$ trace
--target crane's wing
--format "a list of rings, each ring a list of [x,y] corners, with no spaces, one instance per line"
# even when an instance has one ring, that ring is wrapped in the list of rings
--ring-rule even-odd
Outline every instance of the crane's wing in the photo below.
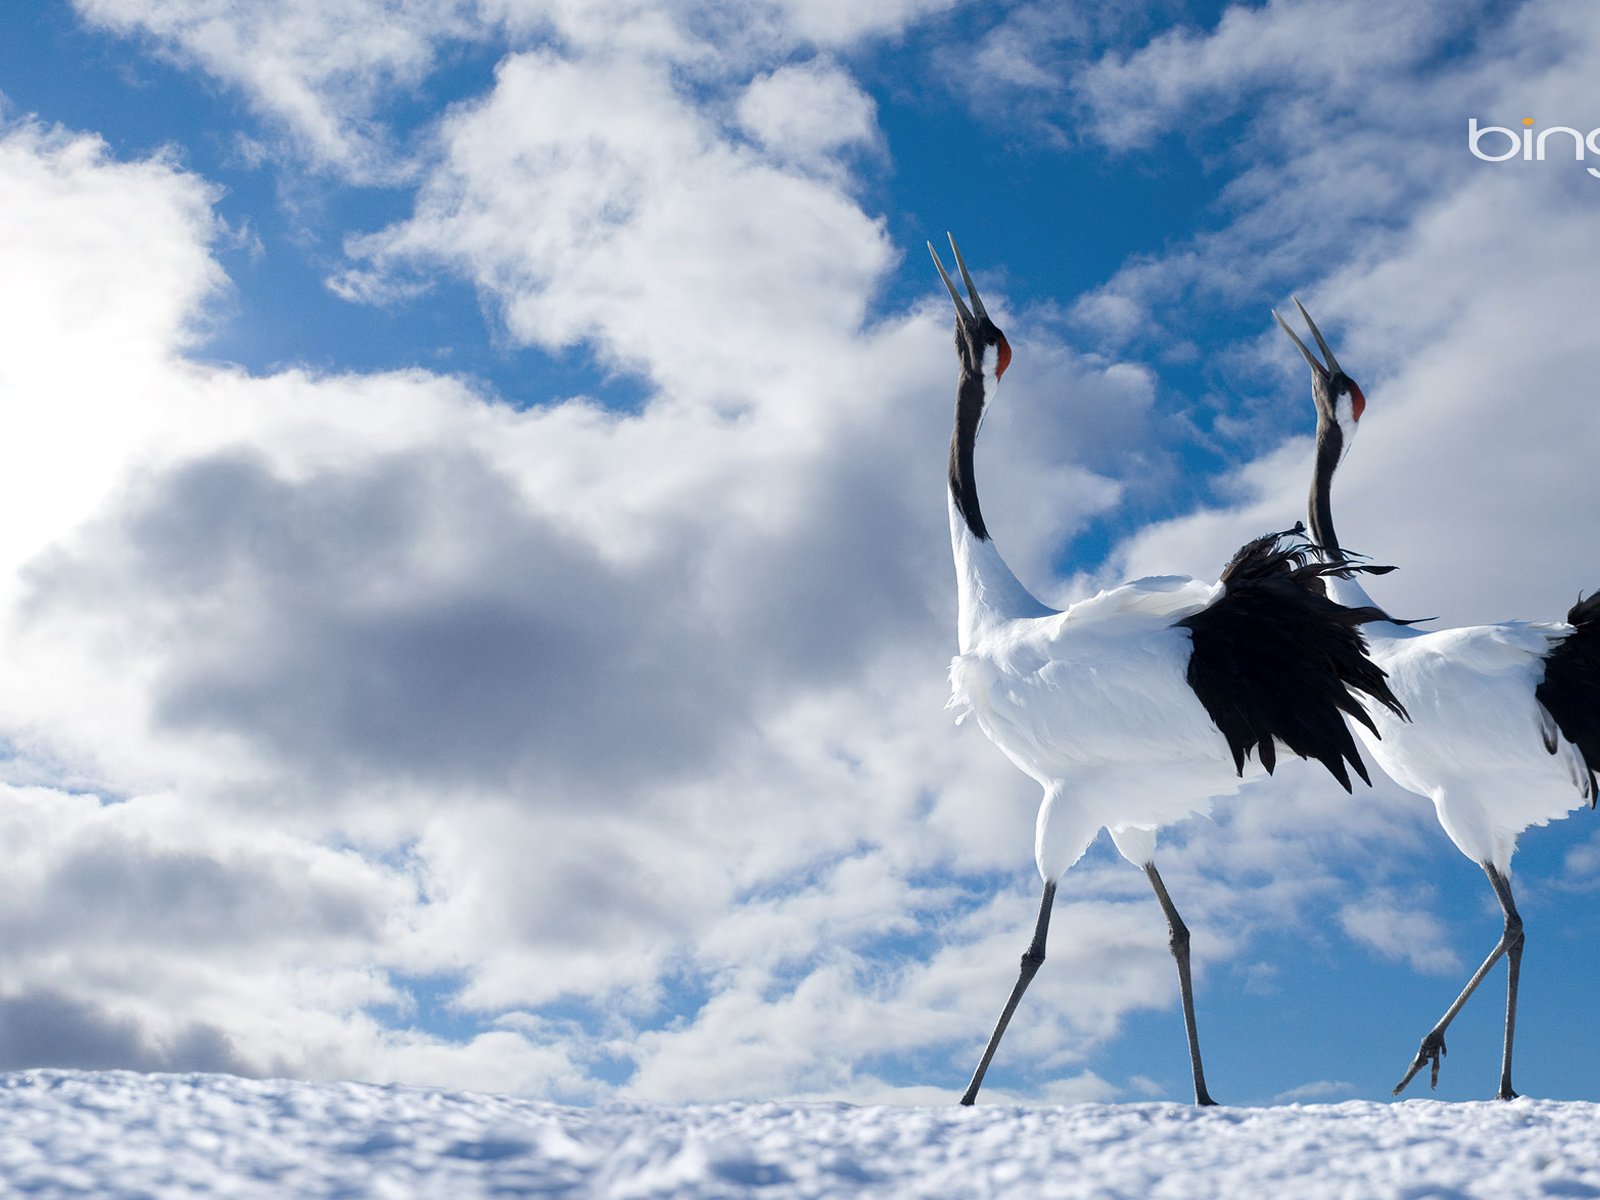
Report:
[[[1389,688],[1384,671],[1369,659],[1359,625],[1388,617],[1376,608],[1347,609],[1324,596],[1322,575],[1365,568],[1317,561],[1315,548],[1295,538],[1297,530],[1267,535],[1243,546],[1221,575],[1222,595],[1207,607],[1174,623],[1189,630],[1193,647],[1186,679],[1228,744],[1239,772],[1253,751],[1269,774],[1275,768],[1277,740],[1301,757],[1319,760],[1348,792],[1352,788],[1346,763],[1370,786],[1370,778],[1344,718],[1345,714],[1378,732],[1354,692],[1363,693],[1404,718],[1404,708]]]

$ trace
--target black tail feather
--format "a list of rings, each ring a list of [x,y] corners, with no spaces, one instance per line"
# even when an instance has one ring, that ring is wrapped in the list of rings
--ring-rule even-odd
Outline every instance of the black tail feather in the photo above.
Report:
[[[1304,526],[1291,530],[1266,535],[1243,546],[1223,571],[1224,595],[1211,606],[1177,623],[1190,629],[1193,648],[1186,678],[1228,744],[1238,771],[1253,752],[1270,774],[1276,766],[1276,742],[1281,742],[1298,756],[1319,760],[1347,791],[1352,790],[1349,769],[1370,785],[1371,780],[1344,716],[1377,730],[1355,692],[1370,697],[1404,719],[1408,714],[1388,686],[1386,675],[1367,655],[1360,625],[1392,618],[1376,607],[1347,608],[1326,597],[1323,577],[1338,573],[1380,573],[1388,569],[1325,561],[1318,548],[1300,539]]]
[[[1545,677],[1536,690],[1536,697],[1553,718],[1567,740],[1578,747],[1589,769],[1589,799],[1592,808],[1600,791],[1600,781],[1596,777],[1596,769],[1600,767],[1600,590],[1580,600],[1567,613],[1567,621],[1575,630],[1547,654],[1545,660]],[[1547,740],[1547,746],[1554,754],[1556,747]]]

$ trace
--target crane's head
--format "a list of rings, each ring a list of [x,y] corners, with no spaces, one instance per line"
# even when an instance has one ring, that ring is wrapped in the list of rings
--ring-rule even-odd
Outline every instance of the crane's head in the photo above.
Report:
[[[998,381],[1011,362],[1011,349],[1004,335],[988,316],[952,235],[947,234],[956,263],[971,301],[971,308],[965,303],[946,271],[931,241],[928,247],[939,274],[950,294],[956,310],[955,342],[964,370],[976,376],[983,376],[986,368],[992,369],[994,379]]]
[[[1342,450],[1347,452],[1366,404],[1365,398],[1359,386],[1341,370],[1336,359],[1311,317],[1296,296],[1291,299],[1309,328],[1326,361],[1324,366],[1274,309],[1273,314],[1284,331],[1298,348],[1311,367],[1313,399],[1318,411],[1319,435],[1324,428],[1336,428],[1342,436]]]

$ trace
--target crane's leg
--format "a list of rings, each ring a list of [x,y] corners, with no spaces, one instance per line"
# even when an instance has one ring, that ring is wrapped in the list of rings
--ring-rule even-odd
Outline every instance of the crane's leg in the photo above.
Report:
[[[1416,1057],[1392,1093],[1399,1095],[1425,1064],[1431,1064],[1430,1087],[1436,1087],[1441,1057],[1447,1053],[1444,1038],[1446,1029],[1486,975],[1503,955],[1508,960],[1508,982],[1505,1034],[1500,1089],[1496,1098],[1513,1099],[1517,1095],[1511,1087],[1511,1067],[1520,962],[1525,940],[1522,920],[1516,909],[1507,877],[1491,864],[1482,863],[1483,868],[1504,911],[1504,930],[1500,940],[1441,1019],[1423,1039]]]
[[[1512,1086],[1511,1072],[1521,958],[1525,943],[1522,920],[1515,907],[1509,879],[1489,865],[1486,870],[1505,914],[1505,936],[1511,939],[1506,950],[1508,969],[1505,1027],[1501,1079],[1497,1098],[1504,1100],[1516,1099],[1517,1095]]]
[[[980,1061],[959,1103],[968,1106],[973,1105],[993,1056],[1019,1002],[1044,959],[1049,922],[1056,888],[1055,881],[1047,881],[1044,886],[1043,895],[1033,939],[1028,950],[1022,955],[1019,977],[991,1035]]]
[[[1209,1094],[1205,1081],[1197,1031],[1194,1007],[1190,958],[1190,932],[1175,907],[1154,864],[1147,861],[1144,868],[1168,922],[1169,932],[1169,946],[1176,961],[1192,1068],[1195,1102],[1199,1106],[1212,1106],[1216,1104]]]

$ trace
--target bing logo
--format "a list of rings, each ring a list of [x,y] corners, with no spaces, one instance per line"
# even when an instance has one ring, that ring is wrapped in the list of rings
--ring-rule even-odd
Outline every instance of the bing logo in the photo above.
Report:
[[[1522,130],[1490,125],[1480,126],[1476,117],[1468,121],[1468,146],[1474,156],[1487,162],[1502,162],[1516,157],[1526,161],[1545,161],[1548,138],[1557,137],[1553,152],[1559,156],[1564,152],[1569,137],[1575,161],[1583,163],[1588,153],[1600,158],[1600,126],[1585,133],[1568,126],[1551,126],[1535,134],[1533,127],[1535,123],[1532,117],[1522,118]],[[1585,166],[1591,176],[1600,179],[1600,168]],[[1487,139],[1492,150],[1486,150],[1483,143]]]

